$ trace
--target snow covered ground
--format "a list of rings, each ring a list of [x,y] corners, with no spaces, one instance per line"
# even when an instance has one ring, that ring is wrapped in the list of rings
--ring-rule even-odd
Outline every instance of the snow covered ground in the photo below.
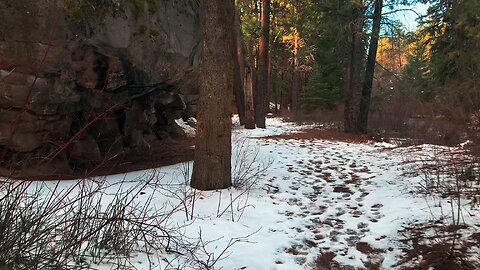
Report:
[[[279,119],[267,119],[267,129],[245,130],[238,127],[234,129],[234,149],[241,149],[241,154],[235,155],[233,165],[238,167],[239,162],[255,158],[261,175],[250,189],[196,192],[194,198],[182,198],[182,192],[192,192],[184,185],[191,165],[180,164],[159,169],[164,189],[177,190],[171,194],[165,191],[159,192],[147,187],[136,200],[140,202],[155,192],[153,202],[157,207],[187,209],[176,211],[169,220],[169,224],[179,225],[183,234],[194,239],[200,235],[205,245],[204,258],[210,256],[209,262],[216,261],[214,269],[250,269],[254,270],[287,269],[317,269],[332,260],[338,265],[351,267],[343,269],[363,269],[377,265],[382,269],[395,269],[404,247],[400,239],[399,230],[410,224],[436,220],[448,215],[448,199],[419,194],[416,190],[423,180],[420,176],[410,172],[405,160],[407,151],[410,158],[431,156],[431,146],[396,148],[392,145],[383,143],[358,144],[314,139],[306,140],[263,138],[267,136],[296,132],[307,127],[283,122]],[[139,253],[133,260],[135,269],[175,269],[175,255],[150,254],[150,263],[146,258],[146,254]],[[110,176],[105,179],[111,184],[154,174],[153,170]],[[477,231],[480,226],[480,210],[469,208],[464,218],[471,232]],[[116,269],[108,264],[102,264],[99,269]],[[75,182],[67,181],[61,184],[65,187]],[[193,212],[193,219],[187,216]]]

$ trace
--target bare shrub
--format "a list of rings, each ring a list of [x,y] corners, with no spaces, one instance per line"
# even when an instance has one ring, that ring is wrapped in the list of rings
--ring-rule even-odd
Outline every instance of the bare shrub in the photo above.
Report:
[[[214,267],[218,262],[227,258],[232,254],[229,250],[231,247],[238,243],[249,243],[249,239],[252,235],[256,234],[259,230],[258,230],[245,236],[231,238],[226,245],[222,248],[220,248],[218,253],[213,253],[208,251],[207,247],[211,245],[217,245],[217,243],[221,238],[208,241],[205,241],[202,236],[202,231],[199,231],[199,235],[197,245],[192,247],[194,248],[190,250],[191,257],[195,265],[201,266],[201,269],[214,269]]]
[[[232,155],[232,185],[237,189],[250,189],[257,183],[260,178],[265,176],[272,163],[272,160],[260,160],[259,155],[259,146],[255,147],[251,147],[249,138],[242,137],[240,138],[236,138],[233,143]]]
[[[161,164],[171,164],[189,159],[193,153],[190,140],[180,141],[178,145],[166,140],[163,144],[156,147],[164,152],[156,155],[155,159],[130,152],[126,154],[110,152],[112,145],[103,159],[95,160],[82,157],[79,161],[93,164],[80,164],[81,170],[76,170],[77,166],[73,166],[74,174],[67,177],[76,178],[81,174],[85,179],[62,182],[34,182],[0,178],[0,269],[94,269],[101,268],[101,264],[108,264],[117,269],[135,269],[134,256],[142,253],[146,255],[149,264],[155,259],[163,260],[166,264],[165,269],[182,269],[188,265],[196,269],[210,268],[223,257],[224,252],[212,260],[211,256],[202,257],[197,254],[201,249],[206,250],[202,239],[188,238],[182,233],[181,226],[170,222],[170,218],[182,208],[193,210],[193,204],[190,209],[187,201],[196,195],[185,189],[179,196],[181,204],[169,202],[159,205],[157,199],[160,190],[173,189],[160,183],[162,176],[158,171],[152,171],[131,181],[124,179],[112,183],[106,178],[87,178],[93,175],[108,174],[155,167]],[[119,103],[105,95],[102,91],[98,91],[98,96],[107,104],[103,111],[96,111],[92,108],[84,122],[80,121],[77,128],[69,130],[74,133],[58,142],[50,142],[53,148],[43,153],[32,164],[46,165],[62,155],[82,137],[90,127],[111,116],[118,109],[129,105]],[[10,147],[18,126],[29,107],[31,94],[37,80],[36,75],[20,112],[14,121],[10,123],[11,132],[0,150],[0,161],[4,174],[17,173],[17,165],[29,159],[21,157],[9,163]],[[55,34],[58,22],[55,21],[47,46]],[[38,173],[34,171],[29,176],[38,179]],[[44,59],[48,56],[50,47],[43,54]],[[63,176],[42,175],[46,178]],[[0,82],[13,72],[12,69]],[[131,164],[132,160],[142,164]],[[117,138],[116,144],[124,138]],[[42,69],[43,61],[37,69]]]
[[[397,265],[406,270],[427,269],[443,269],[474,270],[479,268],[478,257],[469,249],[473,246],[468,242],[461,244],[453,245],[453,240],[457,237],[460,228],[452,226],[445,226],[441,224],[417,224],[407,227],[399,233],[405,237],[401,241],[410,248],[404,248],[404,255]]]
[[[408,80],[399,80],[399,78],[381,77],[374,90],[374,94],[372,98],[372,111],[369,118],[369,129],[371,134],[377,137],[396,140],[398,138],[402,138],[401,143],[410,145],[426,143],[451,146],[465,141],[469,137],[468,118],[464,117],[465,113],[463,107],[446,100],[432,98],[430,99],[422,98],[423,89],[419,89]]]
[[[232,157],[232,183],[234,190],[218,191],[218,200],[217,209],[215,215],[218,218],[228,214],[231,221],[239,221],[241,218],[246,208],[253,206],[249,204],[249,196],[251,191],[258,183],[261,178],[265,176],[272,163],[272,159],[264,160],[260,159],[259,154],[259,147],[251,147],[249,138],[239,136],[234,138],[233,142]],[[191,178],[192,166],[192,162],[184,162],[175,173],[174,179],[167,185],[158,188],[163,195],[176,201],[180,202],[180,207],[184,213],[187,220],[194,220],[195,206],[197,200],[203,193],[190,187],[189,183]],[[224,195],[228,196],[225,200]]]
[[[96,269],[97,265],[106,263],[116,265],[118,269],[132,269],[134,255],[140,253],[150,255],[159,252],[179,254],[177,265],[189,261],[191,246],[198,245],[199,240],[186,238],[181,232],[180,227],[169,222],[170,217],[180,208],[154,204],[153,198],[157,195],[156,191],[160,185],[159,181],[162,176],[157,172],[134,179],[137,183],[123,181],[111,183],[105,179],[91,179],[79,180],[67,185],[63,182],[49,183],[6,180],[2,182],[0,192],[0,264],[15,269]]]
[[[289,121],[294,122],[300,124],[320,124],[327,128],[343,130],[343,120],[344,106],[338,106],[337,108],[330,110],[321,109],[311,110],[302,110],[286,118]]]
[[[158,189],[161,193],[164,196],[180,203],[179,206],[183,212],[187,221],[194,219],[195,202],[197,198],[197,191],[189,186],[192,170],[192,162],[183,162],[174,174],[170,182],[165,185],[158,187]]]
[[[423,193],[435,203],[430,207],[439,207],[441,215],[436,217],[431,210],[432,218],[428,224],[420,223],[409,225],[400,232],[403,237],[402,241],[409,247],[404,250],[405,257],[398,263],[405,269],[427,269],[431,267],[438,269],[478,269],[480,265],[478,256],[471,256],[476,253],[472,248],[472,240],[468,234],[473,228],[465,222],[465,218],[471,214],[469,208],[477,208],[480,195],[480,163],[478,158],[470,155],[464,149],[440,147],[434,147],[430,157],[417,160],[406,159],[412,165],[409,171],[421,177],[422,181],[415,187],[417,193]],[[446,202],[447,207],[443,207]]]

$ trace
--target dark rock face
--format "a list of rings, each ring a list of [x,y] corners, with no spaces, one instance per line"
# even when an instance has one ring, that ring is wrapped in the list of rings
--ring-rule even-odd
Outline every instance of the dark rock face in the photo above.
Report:
[[[125,151],[147,152],[156,144],[167,138],[183,135],[173,119],[194,115],[197,91],[198,63],[201,47],[198,0],[110,0],[78,1],[56,0],[1,0],[0,5],[0,108],[0,174],[18,177],[38,175],[67,175],[77,170],[85,170]]]

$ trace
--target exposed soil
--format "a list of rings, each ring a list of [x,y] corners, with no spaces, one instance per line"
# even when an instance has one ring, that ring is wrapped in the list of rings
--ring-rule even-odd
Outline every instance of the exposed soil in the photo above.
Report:
[[[463,229],[468,229],[467,225],[455,226],[442,224],[439,221],[438,224],[417,224],[407,228],[401,232],[406,239],[401,240],[411,247],[404,249],[404,257],[400,260],[399,265],[403,269],[410,270],[426,270],[430,269],[441,270],[471,270],[480,269],[480,264],[478,261],[478,254],[474,255],[475,251],[472,252],[471,248],[479,245],[478,244],[477,236],[474,232],[470,237],[463,238],[459,238]],[[434,236],[425,236],[428,230]],[[410,262],[417,262],[413,264]]]
[[[161,143],[157,144],[151,149],[149,154],[141,153],[134,151],[129,151],[105,161],[93,168],[89,168],[84,171],[75,171],[69,175],[51,175],[38,177],[34,177],[24,180],[55,180],[59,179],[64,180],[86,178],[117,174],[121,174],[129,172],[161,167],[188,161],[193,160],[194,154],[194,138],[181,138],[179,139],[166,139]]]
[[[303,140],[316,140],[320,139],[323,140],[340,141],[350,143],[365,143],[372,140],[371,136],[359,134],[351,134],[345,133],[335,129],[304,129],[297,133],[284,134],[264,137],[266,139],[280,139]]]
[[[287,211],[283,213],[290,218],[301,218],[308,224],[293,229],[300,233],[306,232],[310,237],[285,249],[285,253],[294,255],[297,263],[303,265],[307,254],[312,248],[320,251],[316,260],[310,265],[311,269],[358,269],[351,266],[340,263],[335,259],[339,257],[347,258],[351,256],[353,250],[363,253],[366,257],[363,263],[366,269],[380,269],[385,251],[374,247],[360,239],[371,232],[369,227],[383,219],[382,209],[383,205],[379,203],[369,205],[364,203],[364,199],[374,187],[370,179],[378,175],[378,172],[371,172],[370,165],[362,153],[343,153],[335,147],[318,147],[309,140],[318,140],[341,141],[356,144],[364,143],[370,140],[367,136],[346,134],[338,131],[328,130],[305,129],[298,133],[264,137],[260,139],[265,140],[290,139],[292,149],[305,148],[312,154],[319,153],[312,157],[296,156],[292,159],[291,152],[283,150],[278,155],[285,160],[285,166],[291,175],[282,179],[291,183],[286,190],[281,189],[275,179],[269,180],[269,192],[270,198],[278,203],[285,200],[291,206],[298,206],[300,213]],[[379,235],[371,234],[378,241],[383,243],[385,237]],[[357,224],[354,228],[347,222]]]
[[[268,141],[288,140],[283,142],[281,150],[274,146],[272,151],[282,162],[282,167],[290,173],[278,179],[272,178],[268,184],[268,193],[275,205],[284,202],[291,206],[297,207],[300,211],[288,211],[282,212],[290,219],[303,219],[306,225],[290,228],[306,237],[285,248],[284,252],[295,257],[295,262],[310,269],[342,269],[369,270],[384,269],[384,263],[394,250],[389,244],[399,240],[380,232],[377,225],[385,223],[385,213],[389,213],[388,202],[372,200],[372,195],[384,184],[377,180],[393,165],[389,162],[391,147],[375,149],[375,155],[388,153],[385,159],[380,162],[368,158],[372,153],[355,151],[355,145],[371,142],[374,138],[364,135],[346,134],[339,130],[325,129],[304,129],[297,133],[293,133],[262,137],[257,139]],[[474,246],[478,246],[480,235],[472,234],[467,241],[457,239],[457,246],[455,252],[451,254],[451,244],[437,242],[441,239],[435,236],[432,243],[423,242],[423,227],[415,237],[418,241],[408,248],[411,243],[403,243],[408,247],[402,250],[403,255],[396,258],[399,269],[463,269],[467,270],[480,269],[476,263],[479,258],[469,258]],[[443,235],[453,235],[459,230],[468,229],[463,226],[441,226]],[[304,263],[312,250],[318,250],[316,261]],[[364,267],[353,267],[344,261],[359,259]],[[343,148],[336,142],[344,142],[352,145],[352,149]],[[288,181],[288,186],[279,185],[280,181]],[[301,151],[309,151],[307,156]],[[388,176],[384,181],[392,181]],[[410,220],[405,220],[405,225],[409,224]],[[275,141],[274,145],[281,144]]]

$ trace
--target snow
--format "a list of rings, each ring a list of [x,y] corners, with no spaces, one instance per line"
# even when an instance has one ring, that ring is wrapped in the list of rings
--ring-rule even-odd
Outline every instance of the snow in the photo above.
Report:
[[[406,173],[405,154],[418,159],[434,156],[431,145],[398,149],[393,144],[381,143],[358,144],[324,140],[267,139],[263,137],[297,132],[306,127],[311,128],[316,126],[301,126],[284,122],[278,118],[269,118],[266,129],[246,130],[236,125],[233,134],[236,151],[250,151],[246,158],[254,158],[263,165],[268,164],[269,168],[258,177],[257,182],[249,191],[233,189],[208,192],[192,191],[185,184],[188,179],[184,176],[191,171],[191,163],[181,164],[150,170],[106,177],[105,181],[112,184],[111,190],[121,185],[125,188],[136,185],[134,180],[158,174],[164,189],[160,192],[152,188],[145,188],[145,194],[136,198],[140,203],[150,195],[154,196],[154,204],[160,208],[168,204],[174,206],[181,205],[181,192],[195,192],[194,217],[187,219],[185,211],[177,211],[170,219],[168,223],[178,225],[186,236],[193,238],[201,237],[204,241],[212,241],[206,244],[206,249],[213,259],[219,258],[214,269],[290,269],[314,269],[316,259],[323,252],[330,251],[336,254],[334,260],[341,264],[361,268],[369,261],[380,260],[384,269],[394,269],[404,246],[399,241],[400,236],[398,231],[408,224],[438,219],[447,205],[447,200],[413,192],[422,180],[418,175]],[[157,254],[158,258],[149,265],[145,254],[139,253],[134,260],[136,269],[169,269],[164,260],[171,260],[175,266],[174,255]],[[473,231],[480,222],[479,209],[471,209],[471,214],[465,217],[467,223],[473,225]],[[357,242],[366,242],[377,251],[367,255],[356,248]],[[73,185],[76,181],[62,181],[63,188]],[[110,269],[109,264],[102,264],[98,269]],[[56,183],[47,181],[42,183],[50,186]],[[174,196],[165,189],[173,189]],[[190,208],[193,202],[188,200],[187,204]],[[237,147],[240,143],[246,147]],[[229,246],[233,238],[235,243]]]
[[[181,119],[176,119],[175,122],[185,133],[187,136],[194,137],[195,135],[195,128],[192,127],[188,124],[182,119],[180,118]],[[196,120],[192,117],[192,120],[188,119],[191,121],[196,124]]]

